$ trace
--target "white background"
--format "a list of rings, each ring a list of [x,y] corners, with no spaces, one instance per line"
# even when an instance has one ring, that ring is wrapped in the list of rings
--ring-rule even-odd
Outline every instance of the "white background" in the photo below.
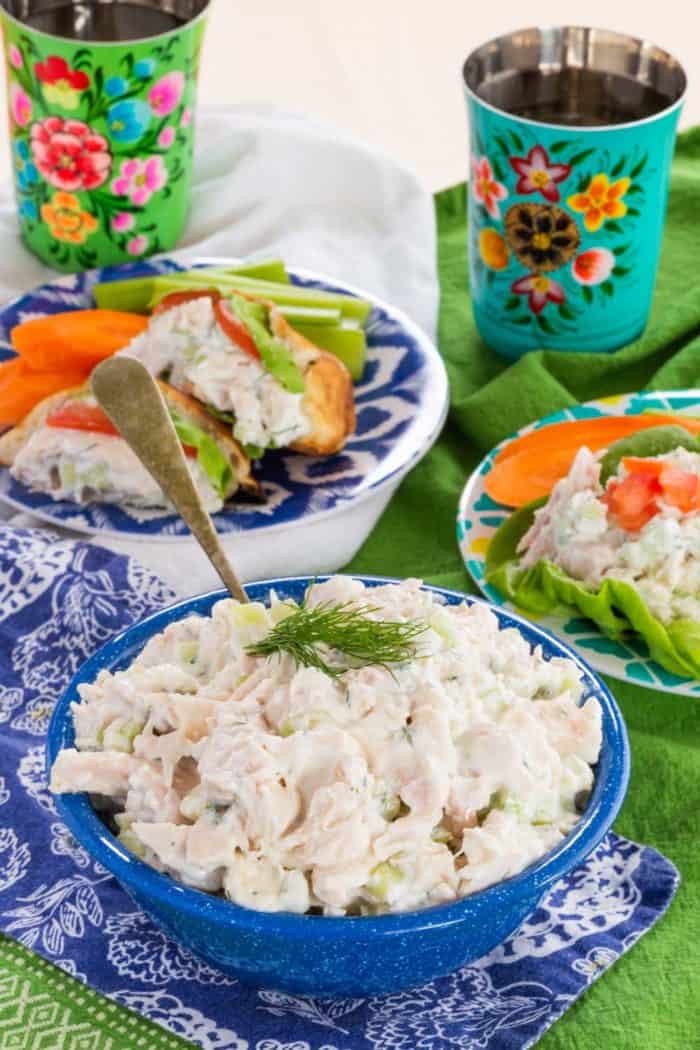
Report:
[[[690,64],[700,57],[700,18],[695,0],[588,0],[583,4],[542,0],[530,5],[519,0],[214,0],[204,55],[200,99],[203,103],[264,102],[323,116],[391,152],[413,169],[432,191],[462,180],[467,175],[467,136],[460,67],[469,52],[482,41],[523,25],[575,22],[603,26],[653,40],[681,59],[689,75],[690,85],[681,127],[700,121],[700,78]],[[9,176],[7,148],[0,151],[0,179]]]

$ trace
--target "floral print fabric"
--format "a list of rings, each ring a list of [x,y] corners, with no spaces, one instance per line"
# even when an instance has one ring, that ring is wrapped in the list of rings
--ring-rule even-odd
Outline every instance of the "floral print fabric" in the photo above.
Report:
[[[663,914],[677,888],[678,876],[672,865],[657,852],[610,834],[588,861],[555,887],[515,933],[484,958],[420,989],[371,999],[322,1000],[248,988],[201,962],[160,930],[135,905],[106,870],[95,863],[60,823],[46,783],[43,740],[53,704],[81,662],[119,629],[169,602],[173,598],[163,585],[132,561],[93,545],[52,540],[43,533],[0,527],[0,708],[4,745],[0,758],[0,929],[113,999],[161,1023],[206,1050],[412,1050],[416,1049],[519,1050],[529,1046]]]

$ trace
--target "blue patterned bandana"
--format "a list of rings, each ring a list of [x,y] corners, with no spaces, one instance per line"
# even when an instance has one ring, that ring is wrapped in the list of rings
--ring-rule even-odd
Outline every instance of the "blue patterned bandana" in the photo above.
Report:
[[[92,861],[58,820],[46,783],[44,739],[53,704],[83,660],[117,631],[173,599],[170,591],[134,561],[92,545],[55,541],[43,533],[0,527],[0,723],[4,723],[0,765],[0,929],[96,989],[208,1050],[508,1050],[530,1047],[576,998],[655,923],[669,905],[680,880],[674,866],[656,851],[610,834],[588,861],[556,886],[514,935],[484,958],[450,976],[413,991],[372,999],[320,1000],[246,988],[193,957],[150,922],[103,867]]]

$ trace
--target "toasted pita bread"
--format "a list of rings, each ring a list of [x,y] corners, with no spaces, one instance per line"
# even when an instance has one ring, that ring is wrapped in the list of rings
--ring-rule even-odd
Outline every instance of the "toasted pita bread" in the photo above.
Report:
[[[262,489],[252,473],[251,461],[237,441],[231,435],[230,428],[210,415],[197,400],[184,394],[162,381],[157,382],[168,406],[178,411],[215,440],[220,449],[231,463],[233,478],[228,490],[224,495],[227,500],[240,488],[245,494],[254,499],[262,499]],[[15,458],[34,433],[42,426],[48,416],[62,405],[90,393],[90,386],[87,382],[79,387],[62,391],[45,399],[37,405],[20,424],[0,437],[0,465],[10,467],[14,462]]]
[[[310,359],[304,370],[306,386],[303,405],[313,427],[310,434],[289,446],[294,450],[311,455],[328,456],[341,450],[349,436],[354,432],[356,421],[352,378],[347,368],[337,357],[317,347],[294,329],[272,303],[268,303],[271,331],[291,349],[296,359]]]
[[[198,400],[179,391],[163,381],[156,380],[168,406],[179,411],[213,439],[230,462],[233,470],[233,480],[225,498],[229,499],[239,488],[248,496],[261,500],[263,496],[261,486],[252,473],[251,461],[241,446],[232,436],[230,427],[210,415]]]
[[[354,431],[356,423],[352,377],[346,367],[338,358],[316,346],[294,329],[276,306],[269,300],[243,292],[236,292],[239,296],[250,301],[264,304],[268,308],[270,328],[273,334],[288,347],[304,376],[306,387],[302,405],[312,426],[311,432],[302,439],[292,443],[289,448],[312,455],[329,456],[341,450],[350,434]],[[217,304],[225,297],[215,289],[204,288],[188,292],[176,292],[165,297],[154,310],[154,315],[169,309],[174,309],[191,299],[209,297]]]
[[[0,466],[11,467],[17,455],[31,437],[43,424],[49,414],[63,404],[83,395],[90,390],[87,383],[80,386],[61,391],[46,398],[35,406],[21,423],[5,433],[0,439]]]

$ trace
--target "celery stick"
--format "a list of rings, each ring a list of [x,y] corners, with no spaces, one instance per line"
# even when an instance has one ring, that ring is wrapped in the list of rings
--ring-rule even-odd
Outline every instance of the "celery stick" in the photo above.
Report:
[[[330,352],[344,363],[355,381],[361,380],[366,360],[367,347],[364,331],[358,329],[300,324],[295,324],[295,328],[303,335],[317,346]]]
[[[243,267],[232,267],[219,269],[219,272],[229,275],[238,274],[243,274],[252,278],[270,281],[277,283],[290,284],[290,279],[282,260],[276,259],[257,263],[253,263],[247,264]]]
[[[162,279],[154,275],[135,278],[105,282],[95,285],[93,292],[96,304],[99,308],[138,313],[147,313],[155,293],[154,281]],[[268,279],[283,286],[290,283],[282,260],[271,260],[267,262],[251,263],[212,272],[224,274],[228,279],[237,274],[241,279],[250,278],[257,281]],[[184,278],[183,283],[176,290],[185,290],[192,285],[188,280],[185,272],[174,271],[169,275],[161,275],[168,280]],[[209,272],[205,268],[188,272],[198,274]]]
[[[352,318],[364,324],[368,319],[372,308],[370,302],[345,294],[328,292],[311,288],[260,281],[237,275],[224,275],[219,272],[214,279],[211,271],[203,269],[176,275],[179,280],[184,278],[196,285],[218,287],[222,293],[228,290],[242,292],[268,299],[279,305],[333,307],[340,309],[343,317]]]
[[[280,311],[287,320],[296,328],[300,323],[309,326],[319,325],[331,327],[339,325],[341,320],[341,310],[334,308],[318,308],[286,305],[281,307]]]
[[[123,280],[118,280],[96,284],[93,289],[93,294],[97,308],[144,314],[149,312],[149,305],[154,293],[154,277],[142,277]]]
[[[279,305],[278,310],[295,327],[302,323],[308,326],[339,326],[341,319],[341,313],[339,309],[302,306]],[[149,311],[153,310],[167,295],[182,291],[187,292],[199,287],[185,280],[167,278],[155,278],[153,293],[148,305]],[[348,322],[350,330],[359,330],[354,323]],[[216,288],[216,282],[207,282],[207,287]]]
[[[205,288],[215,288],[225,295],[237,292],[256,296],[271,301],[283,311],[286,306],[293,307],[319,309],[331,309],[339,311],[343,320],[358,325],[365,324],[371,311],[371,304],[367,301],[345,295],[298,287],[294,285],[284,285],[219,274],[215,277],[210,270],[204,269],[169,275],[162,275],[152,279],[149,303],[150,309],[169,293],[190,289]]]

